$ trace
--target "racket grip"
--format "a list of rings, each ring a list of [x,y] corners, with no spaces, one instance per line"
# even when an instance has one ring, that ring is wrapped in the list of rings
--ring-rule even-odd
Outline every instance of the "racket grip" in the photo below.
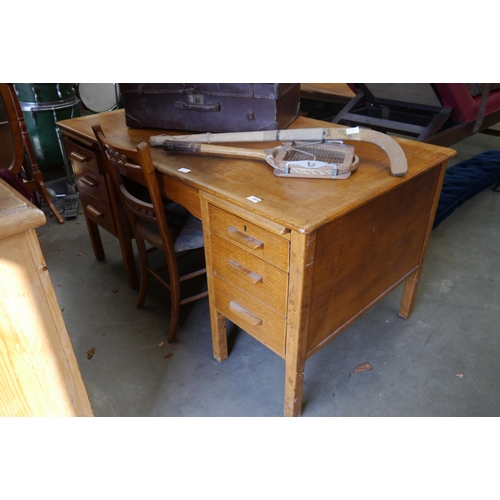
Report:
[[[167,151],[188,152],[193,153],[197,153],[201,152],[201,143],[187,143],[172,141],[163,141],[163,148]]]

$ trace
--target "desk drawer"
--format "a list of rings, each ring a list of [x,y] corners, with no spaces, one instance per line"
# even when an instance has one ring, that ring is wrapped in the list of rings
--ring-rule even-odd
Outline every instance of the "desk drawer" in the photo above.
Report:
[[[285,349],[286,319],[254,298],[217,276],[214,276],[215,292],[215,306],[224,316],[261,342],[277,354],[283,357]]]
[[[111,207],[91,195],[86,190],[80,190],[80,198],[85,215],[109,232],[116,236],[117,234],[111,209]]]
[[[284,271],[288,271],[289,263],[289,244],[288,240],[267,230],[210,204],[208,205],[210,232],[257,257],[275,266]]]
[[[79,166],[74,164],[83,164],[86,168],[92,171],[97,175],[102,175],[103,172],[99,164],[96,152],[93,150],[75,142],[65,137],[64,141],[67,153],[69,158],[75,167]]]
[[[288,274],[228,242],[214,235],[212,235],[212,256],[213,274],[221,277],[273,309],[281,315],[286,317],[286,312],[288,280]]]
[[[73,161],[74,170],[76,175],[78,189],[80,193],[82,190],[86,191],[95,198],[108,205],[110,205],[109,196],[108,197],[107,187],[104,176],[95,173],[95,171],[86,168],[85,164]]]
[[[97,157],[94,151],[79,145],[66,139],[66,144],[67,152],[75,174],[79,191],[84,190],[99,200],[109,205],[110,204],[106,181],[105,177],[100,170]]]

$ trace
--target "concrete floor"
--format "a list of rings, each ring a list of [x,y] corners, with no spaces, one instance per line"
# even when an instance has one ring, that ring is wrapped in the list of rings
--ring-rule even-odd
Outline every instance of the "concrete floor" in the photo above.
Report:
[[[497,361],[500,351],[499,323],[500,267],[500,194],[487,190],[460,207],[432,233],[419,292],[412,316],[407,321],[398,316],[401,286],[306,362],[302,417],[377,417],[500,416],[500,369]],[[220,364],[213,358],[207,298],[185,307],[175,344],[158,345],[164,341],[169,322],[167,293],[153,281],[143,310],[136,309],[137,292],[127,286],[117,239],[101,230],[107,259],[101,262],[95,260],[82,214],[60,226],[47,212],[47,224],[38,229],[39,238],[95,416],[261,416],[283,416],[284,361],[250,336],[234,327],[230,329],[230,357]],[[490,149],[499,149],[500,139],[481,134],[453,146],[459,153],[452,164]],[[354,373],[355,366],[369,362],[374,370]],[[96,354],[89,360],[86,353],[93,346]]]

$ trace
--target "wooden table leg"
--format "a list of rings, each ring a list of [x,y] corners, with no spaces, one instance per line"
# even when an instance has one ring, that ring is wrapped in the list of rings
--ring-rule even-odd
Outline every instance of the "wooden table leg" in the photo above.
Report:
[[[119,233],[118,238],[126,273],[128,283],[131,288],[137,288],[139,281],[135,260],[131,237],[127,234]],[[105,254],[99,230],[99,225],[85,214],[85,218],[88,231],[91,242],[96,260],[105,260]]]
[[[91,242],[96,260],[104,260],[105,254],[103,247],[102,242],[99,231],[98,225],[85,214],[85,218],[90,240]]]
[[[291,232],[290,268],[289,305],[287,323],[286,350],[285,355],[285,383],[284,416],[300,416],[302,407],[302,395],[307,345],[308,329],[316,238],[316,233],[306,234]]]
[[[305,354],[304,349],[298,349],[298,343],[294,337],[287,344],[287,354],[285,360],[285,367],[286,371],[285,376],[284,417],[291,417],[300,416],[302,407],[302,394],[304,378],[305,362]]]
[[[206,269],[207,284],[209,296],[210,317],[211,325],[213,352],[215,358],[219,363],[228,358],[227,332],[226,329],[226,317],[215,309],[215,289],[213,277],[212,250],[211,235],[209,225],[210,217],[208,207],[208,202],[202,195],[200,201],[200,206],[203,224],[204,246]]]
[[[420,267],[415,271],[406,279],[401,302],[400,306],[399,315],[405,319],[408,319],[412,312],[417,293],[420,278],[421,274],[421,267]]]
[[[427,250],[433,227],[435,217],[446,170],[447,164],[446,162],[439,165],[439,176],[434,187],[434,197],[430,213],[425,239],[421,250],[418,268],[412,273],[406,279],[401,302],[400,307],[399,315],[405,319],[408,319],[412,312],[416,297],[425,259]]]
[[[228,358],[227,334],[226,329],[226,317],[211,307],[210,310],[212,333],[213,351],[215,359],[219,362],[221,362]]]

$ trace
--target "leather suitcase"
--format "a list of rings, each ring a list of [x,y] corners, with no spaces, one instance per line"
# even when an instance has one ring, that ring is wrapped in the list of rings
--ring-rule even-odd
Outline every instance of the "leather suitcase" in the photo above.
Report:
[[[161,83],[157,84],[119,83],[126,116],[126,125],[131,128],[148,128],[210,132],[231,132],[284,129],[298,116],[300,107],[300,84],[272,83],[196,83],[172,84]]]

